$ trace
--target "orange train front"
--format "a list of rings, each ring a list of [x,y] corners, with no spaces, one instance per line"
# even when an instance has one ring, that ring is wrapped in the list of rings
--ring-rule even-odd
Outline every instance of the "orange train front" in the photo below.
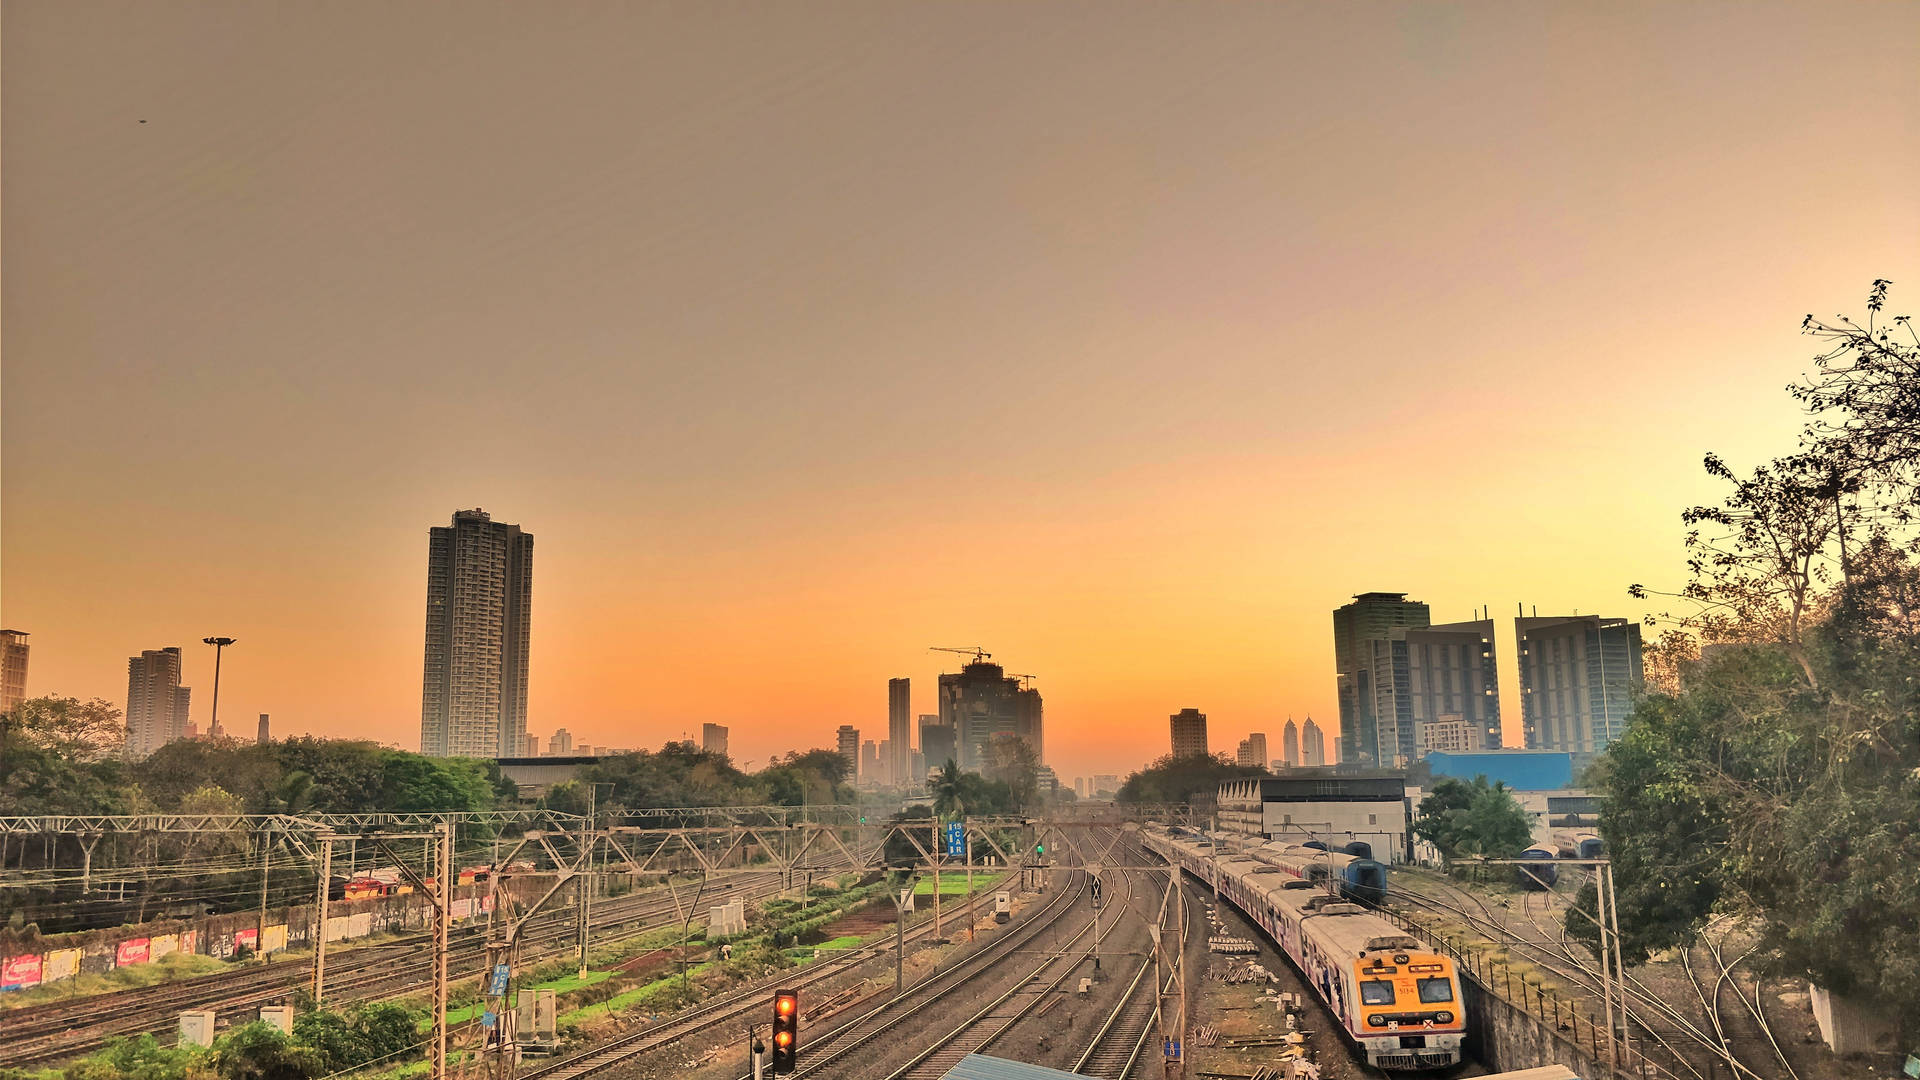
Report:
[[[1397,1070],[1445,1068],[1459,1062],[1468,1021],[1453,960],[1432,952],[1379,913],[1343,898],[1332,890],[1342,878],[1328,853],[1265,845],[1246,852],[1215,852],[1208,837],[1187,831],[1151,827],[1142,834],[1149,847],[1203,881],[1219,880],[1220,893],[1265,930],[1334,1014],[1347,1035],[1375,1068]]]

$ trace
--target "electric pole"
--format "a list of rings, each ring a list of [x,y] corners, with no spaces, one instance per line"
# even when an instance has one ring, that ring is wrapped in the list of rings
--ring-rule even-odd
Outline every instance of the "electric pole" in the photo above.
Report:
[[[320,1006],[323,996],[325,965],[326,938],[329,908],[331,870],[334,838],[331,834],[320,837],[321,859],[317,890],[316,907],[317,917],[313,940],[314,954],[311,997],[316,1008]]]

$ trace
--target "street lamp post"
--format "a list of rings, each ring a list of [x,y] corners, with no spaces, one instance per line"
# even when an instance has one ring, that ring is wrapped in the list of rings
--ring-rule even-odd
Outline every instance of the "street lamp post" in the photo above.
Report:
[[[216,669],[214,683],[212,710],[208,734],[209,738],[219,732],[218,717],[218,707],[221,657],[224,647],[234,644],[236,639],[229,637],[208,637],[203,639],[204,643],[215,646],[216,652]]]

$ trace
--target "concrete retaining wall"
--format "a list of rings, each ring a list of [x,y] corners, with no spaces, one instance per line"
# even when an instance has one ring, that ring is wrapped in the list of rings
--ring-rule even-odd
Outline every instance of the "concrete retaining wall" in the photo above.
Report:
[[[1582,1028],[1580,1035],[1589,1040],[1589,1046],[1576,1046],[1569,1033],[1561,1032],[1533,1012],[1519,1008],[1462,971],[1462,988],[1472,1027],[1464,1046],[1469,1054],[1497,1073],[1563,1064],[1582,1077],[1601,1078],[1610,1075],[1603,1062],[1594,1058],[1591,1033]],[[1597,1042],[1604,1054],[1604,1035]]]

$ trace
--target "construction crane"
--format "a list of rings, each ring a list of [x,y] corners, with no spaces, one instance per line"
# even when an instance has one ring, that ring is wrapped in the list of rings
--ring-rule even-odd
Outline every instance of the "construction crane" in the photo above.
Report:
[[[941,651],[954,653],[962,655],[971,655],[973,658],[971,662],[978,663],[990,658],[992,654],[985,651],[980,647],[929,647],[929,651]]]
[[[1037,675],[1029,674],[1023,674],[1007,673],[1008,677],[1021,680],[1023,689],[1031,688],[1027,685],[1031,680],[1037,678]]]

